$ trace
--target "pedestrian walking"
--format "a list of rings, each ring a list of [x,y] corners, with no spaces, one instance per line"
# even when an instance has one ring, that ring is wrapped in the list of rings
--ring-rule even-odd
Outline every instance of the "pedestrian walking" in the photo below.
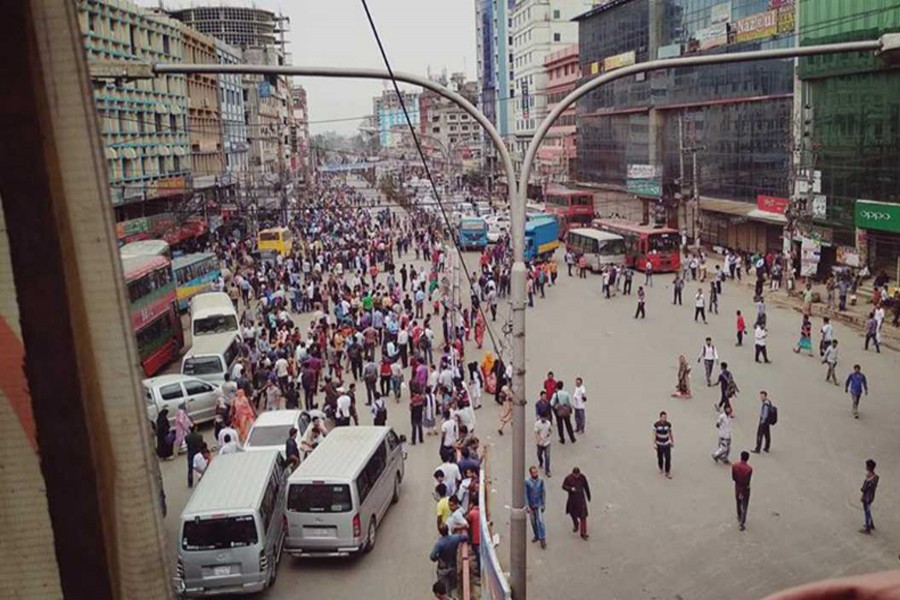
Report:
[[[631,295],[632,287],[633,276],[634,274],[632,269],[625,267],[624,274],[623,295]]]
[[[207,444],[204,441],[201,445],[200,452],[194,455],[191,465],[193,472],[193,476],[195,476],[198,481],[202,478],[211,460],[211,451]]]
[[[653,447],[656,453],[657,457],[658,466],[660,473],[664,473],[666,478],[671,479],[671,450],[674,446],[674,437],[671,423],[668,419],[665,410],[659,413],[659,420],[654,423],[652,427],[653,431]]]
[[[692,397],[690,383],[690,375],[691,369],[685,356],[680,354],[678,361],[678,369],[676,389],[673,393],[672,397],[687,399]]]
[[[717,447],[711,455],[713,460],[718,463],[720,460],[725,464],[729,464],[729,458],[731,443],[731,423],[733,410],[731,406],[725,406],[724,410],[718,415],[716,422],[716,426],[718,441]]]
[[[533,537],[532,542],[539,542],[542,549],[546,548],[546,533],[543,515],[546,504],[546,497],[544,481],[540,477],[538,467],[532,465],[529,469],[529,477],[525,479],[526,505],[526,510],[530,516],[533,532]]]
[[[534,426],[534,434],[538,464],[544,470],[546,477],[551,477],[551,459],[552,425],[547,415],[541,415],[536,422]]]
[[[581,538],[585,540],[589,539],[587,528],[588,504],[591,500],[591,493],[589,483],[578,467],[574,467],[572,471],[563,481],[562,488],[568,495],[565,511],[573,521],[573,532],[580,532]]]
[[[501,406],[500,423],[500,427],[498,430],[499,435],[503,436],[503,430],[507,424],[511,423],[513,410],[513,399],[508,386],[504,386],[501,390],[501,398],[502,402]]]
[[[572,269],[574,262],[574,256],[572,252],[567,250],[565,254],[564,260],[567,268],[568,276],[572,278]]]
[[[719,356],[716,348],[712,343],[712,337],[706,337],[704,346],[701,349],[700,355],[697,361],[699,363],[703,361],[705,371],[705,375],[708,387],[713,386],[711,379],[713,368],[716,361],[718,361]]]
[[[694,319],[696,323],[698,316],[702,318],[705,325],[707,323],[705,310],[705,298],[702,289],[699,287],[695,295],[695,306]]]
[[[737,518],[739,525],[739,530],[744,531],[745,529],[750,497],[750,486],[753,470],[749,463],[749,453],[746,451],[742,451],[740,456],[741,460],[732,466],[732,477],[735,487],[735,491],[737,514]]]
[[[771,427],[777,423],[777,409],[769,399],[766,391],[759,391],[761,406],[756,439],[756,447],[752,452],[759,454],[761,449],[768,453],[770,449],[771,435]],[[765,444],[763,447],[763,440]]]
[[[550,403],[553,409],[557,419],[557,426],[560,444],[565,444],[565,433],[566,431],[572,444],[576,442],[571,419],[572,411],[572,402],[571,395],[564,388],[564,383],[560,380],[556,382],[556,390],[551,398]]]
[[[718,314],[718,297],[721,293],[717,286],[721,286],[721,282],[715,281],[711,281],[709,296],[709,310],[710,314]]]
[[[743,338],[746,333],[746,325],[745,320],[740,310],[736,310],[736,329],[737,341],[736,346],[743,346]]]
[[[823,356],[827,350],[831,345],[831,343],[834,338],[834,331],[833,326],[830,322],[830,318],[826,316],[823,319],[823,324],[821,330],[821,338],[819,348],[820,352],[820,356]]]
[[[811,332],[812,331],[810,319],[808,315],[804,314],[802,318],[800,337],[794,348],[794,352],[798,353],[802,350],[808,352],[809,356],[813,356]]]
[[[876,463],[873,459],[866,459],[866,475],[861,490],[861,502],[863,506],[864,514],[864,526],[859,533],[870,534],[875,528],[871,512],[871,505],[874,501],[876,491],[879,480],[879,476],[875,473]]]
[[[197,425],[192,422],[189,433],[185,437],[185,442],[187,450],[187,475],[188,487],[192,489],[194,476],[193,462],[194,458],[201,450],[204,443],[202,435],[198,430]]]
[[[676,273],[673,283],[673,305],[677,304],[682,306],[682,293],[684,285],[684,281],[680,275]]]
[[[653,265],[650,259],[648,258],[644,265],[645,277],[645,286],[652,287]]]
[[[865,326],[865,336],[864,349],[868,351],[870,342],[873,342],[877,353],[880,353],[879,329],[879,325],[878,321],[875,317],[874,311],[869,313]]]
[[[728,364],[724,361],[720,363],[720,373],[717,382],[720,388],[720,400],[715,408],[717,411],[731,405],[731,399],[735,397],[739,392],[739,390],[734,379],[733,375],[728,369]]]
[[[575,432],[582,434],[585,432],[585,426],[586,422],[585,415],[585,404],[587,400],[587,395],[586,388],[581,377],[576,377],[575,384],[575,388],[572,394],[572,400],[575,416]]]
[[[852,401],[852,413],[855,419],[859,419],[859,414],[858,409],[860,398],[862,394],[868,395],[867,377],[861,371],[861,365],[855,364],[852,371],[845,382],[845,391],[851,395]]]
[[[765,363],[770,363],[767,353],[767,344],[768,332],[764,324],[761,323],[756,325],[754,333],[755,351],[755,362],[760,363],[760,356],[762,356]]]
[[[832,382],[835,386],[839,386],[839,383],[836,377],[836,367],[838,360],[838,340],[831,340],[822,357],[822,363],[827,365],[827,369],[825,379],[826,382]]]
[[[636,311],[634,317],[636,320],[639,314],[641,319],[645,318],[645,294],[643,286],[639,286],[637,292],[637,304]]]

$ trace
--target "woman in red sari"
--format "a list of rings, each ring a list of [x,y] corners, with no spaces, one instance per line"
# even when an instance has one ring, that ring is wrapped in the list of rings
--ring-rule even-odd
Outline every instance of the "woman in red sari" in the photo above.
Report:
[[[476,312],[475,327],[474,326],[475,333],[474,333],[476,344],[478,349],[482,348],[483,344],[486,326],[483,314],[480,310]]]

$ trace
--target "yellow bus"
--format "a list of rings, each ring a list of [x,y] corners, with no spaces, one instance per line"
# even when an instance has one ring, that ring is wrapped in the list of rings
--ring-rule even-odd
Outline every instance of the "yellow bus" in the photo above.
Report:
[[[258,249],[260,253],[269,252],[275,252],[287,257],[291,253],[292,247],[292,235],[290,230],[285,227],[277,227],[259,231],[258,236]]]

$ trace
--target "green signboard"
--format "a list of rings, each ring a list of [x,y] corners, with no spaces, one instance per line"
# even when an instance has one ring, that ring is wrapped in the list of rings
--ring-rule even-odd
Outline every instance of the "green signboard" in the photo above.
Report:
[[[896,233],[900,233],[900,204],[879,202],[864,200],[857,200],[855,204],[855,222],[857,227],[865,229],[884,231]]]
[[[626,185],[627,192],[640,196],[657,198],[661,196],[661,185],[659,181],[654,179],[628,179]]]

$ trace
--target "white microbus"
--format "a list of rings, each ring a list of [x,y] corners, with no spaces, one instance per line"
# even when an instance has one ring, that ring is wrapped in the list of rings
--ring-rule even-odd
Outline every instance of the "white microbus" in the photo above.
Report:
[[[569,230],[566,240],[567,248],[577,257],[582,255],[586,256],[588,268],[597,273],[603,266],[610,264],[625,265],[625,242],[622,236],[590,228],[577,228]]]

